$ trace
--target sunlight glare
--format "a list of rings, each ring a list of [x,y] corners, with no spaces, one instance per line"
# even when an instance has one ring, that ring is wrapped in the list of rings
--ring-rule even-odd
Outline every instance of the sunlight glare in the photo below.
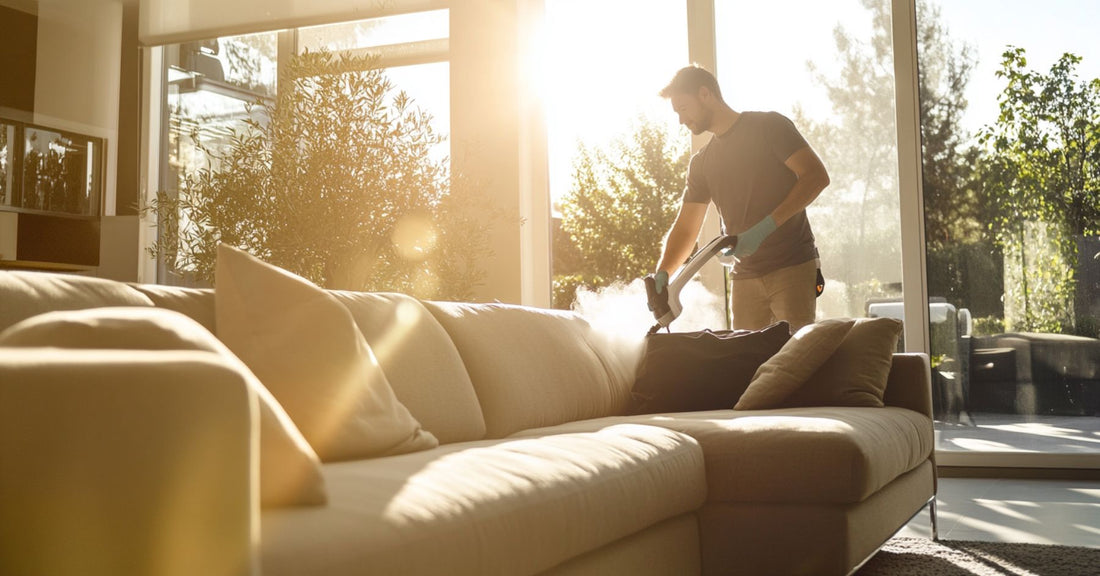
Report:
[[[419,261],[424,259],[434,248],[438,239],[438,235],[433,220],[430,215],[420,212],[414,212],[401,217],[396,224],[392,236],[392,243],[399,256],[406,260]]]
[[[947,443],[954,444],[964,450],[992,452],[1004,452],[1008,451],[1033,452],[1029,450],[1021,450],[1000,442],[996,442],[987,440],[972,438],[955,438],[947,441]]]
[[[629,132],[633,121],[643,115],[669,123],[671,133],[677,133],[677,122],[668,105],[658,94],[678,68],[688,64],[686,15],[682,3],[659,0],[547,0],[542,44],[544,56],[537,83],[545,106],[550,145],[549,151],[551,194],[554,199],[563,196],[569,186],[572,162],[579,143],[601,145]]]
[[[993,500],[977,499],[976,503],[980,506],[1007,517],[1026,522],[1036,522],[1036,519],[1012,508],[1015,507],[1028,507],[1037,508],[1038,504],[1030,503],[1015,502],[1011,504],[1005,502]]]

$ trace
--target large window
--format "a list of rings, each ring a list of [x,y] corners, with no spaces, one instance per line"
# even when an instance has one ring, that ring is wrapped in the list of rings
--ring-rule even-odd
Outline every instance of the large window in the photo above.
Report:
[[[818,317],[859,317],[872,313],[884,316],[883,309],[901,310],[901,249],[892,49],[888,1],[876,5],[854,0],[823,2],[812,0],[786,0],[768,3],[737,0],[716,0],[715,9],[719,81],[727,102],[736,110],[778,111],[792,120],[824,162],[832,183],[807,210],[820,255],[820,263],[827,285],[818,302]]]
[[[366,74],[342,84],[347,103],[325,102],[325,109],[309,109],[310,98],[287,100],[299,121],[311,115],[342,114],[340,106],[350,107],[355,99],[374,116],[347,120],[366,124],[391,122],[399,101],[409,114],[423,119],[424,127],[409,128],[394,119],[393,129],[406,131],[408,146],[424,146],[431,166],[423,179],[444,180],[449,153],[447,138],[449,124],[448,10],[439,10],[251,35],[215,38],[165,47],[167,74],[165,89],[167,111],[163,137],[160,225],[157,247],[160,257],[159,282],[204,285],[210,273],[210,259],[195,251],[182,258],[183,246],[196,243],[210,224],[196,221],[193,200],[182,193],[189,187],[231,187],[224,175],[238,167],[222,166],[226,162],[252,161],[251,169],[267,161],[276,175],[278,158],[263,159],[270,148],[249,155],[250,136],[271,125],[270,113],[280,100],[280,93],[298,85],[298,90],[320,90],[326,80],[301,85],[302,74],[317,74],[320,79],[336,72]],[[303,123],[300,146],[323,145],[326,138],[337,138],[337,134],[322,135]],[[345,139],[326,151],[330,158],[343,152],[368,154],[345,134]],[[330,281],[355,286],[359,272],[317,272]],[[325,166],[301,166],[322,178]],[[320,54],[328,55],[331,65],[307,58]],[[374,88],[382,88],[377,105],[364,101],[375,97]],[[351,185],[346,181],[329,180],[334,187]],[[277,145],[275,137],[267,137],[268,145]],[[331,197],[335,189],[318,192]],[[387,210],[376,202],[372,209]],[[233,151],[243,152],[234,157],[226,156]]]
[[[689,139],[657,92],[692,54],[715,53],[717,75],[727,100],[737,110],[776,110],[792,119],[825,162],[833,183],[808,210],[827,286],[818,303],[819,316],[906,316],[906,349],[924,350],[925,313],[933,371],[938,448],[950,458],[965,453],[1095,455],[1100,381],[1097,325],[1100,285],[1095,136],[1097,94],[1086,84],[1100,76],[1100,55],[1090,25],[1100,19],[1100,6],[1085,0],[1057,0],[1037,9],[1022,0],[953,2],[931,0],[629,1],[545,0],[542,60],[530,64],[545,106],[550,197],[553,204],[553,266],[555,305],[572,306],[578,294],[625,293],[623,306],[593,306],[650,324],[643,293],[628,291],[637,278],[653,269],[667,224],[679,203]],[[171,193],[183,173],[204,167],[202,150],[230,142],[227,127],[243,121],[264,122],[250,102],[277,98],[288,55],[323,49],[376,54],[392,81],[432,114],[434,131],[446,135],[450,123],[448,37],[486,33],[482,26],[513,26],[507,15],[494,25],[479,18],[447,20],[453,9],[167,47],[170,145],[162,161],[175,169],[161,187]],[[501,157],[498,203],[511,210],[512,190],[531,203],[544,175],[540,169],[513,170],[516,134],[503,105],[479,143]],[[485,44],[456,42],[454,68],[473,72],[456,84],[456,114],[487,108],[468,105],[465,92],[496,105],[468,85],[485,76],[510,80]],[[512,250],[489,281],[507,286],[525,265],[512,258],[550,258],[532,239],[519,236],[527,251]],[[725,297],[720,287],[684,309],[716,309],[698,324],[679,323],[677,329],[722,327]],[[909,38],[892,38],[893,29],[906,30],[915,4],[918,68],[908,62]],[[455,118],[456,129],[483,118]],[[918,200],[918,149],[924,196]],[[1079,128],[1093,135],[1068,142]],[[1028,465],[1030,461],[1010,458],[1000,463]],[[445,160],[444,144],[432,153]],[[1077,161],[1072,171],[1058,162]]]
[[[640,334],[653,322],[645,307],[645,292],[638,279],[653,270],[659,257],[661,242],[678,205],[690,143],[686,129],[681,129],[667,102],[657,95],[678,69],[688,63],[686,16],[683,3],[627,0],[616,1],[548,0],[546,6],[544,69],[540,79],[548,125],[550,192],[554,215],[553,246],[554,304],[560,308],[579,306],[592,317],[614,310]],[[725,327],[720,296],[699,294],[700,299],[685,304],[686,317],[677,322],[678,329],[692,325],[691,314],[701,312],[711,328]]]
[[[809,210],[828,286],[819,302],[819,316],[864,316],[875,305],[900,308],[901,280],[896,131],[888,4],[869,10],[856,0],[825,5],[811,0],[770,3],[718,0],[714,6],[718,78],[727,101],[735,110],[775,110],[793,119],[829,168],[833,184]],[[657,249],[668,224],[653,225],[653,212],[636,199],[660,170],[677,174],[668,180],[665,218],[673,217],[682,191],[687,131],[678,126],[666,103],[653,95],[687,62],[684,5],[663,2],[641,9],[625,10],[612,1],[597,4],[609,14],[595,14],[591,4],[556,0],[546,5],[550,42],[560,52],[554,56],[547,102],[550,134],[551,192],[562,223],[556,228],[554,262],[556,304],[567,305],[575,288],[607,285],[610,276],[625,283],[653,269],[658,253],[626,272],[621,265],[632,256],[621,233],[606,232],[607,242],[600,242],[600,222],[620,232],[639,220],[648,221],[635,243]],[[646,168],[655,156],[632,162],[634,146],[653,148],[654,140],[640,144],[635,134],[646,134],[645,121],[657,127],[678,143],[663,168]],[[724,328],[726,295],[718,289],[684,308],[717,307],[715,312],[700,319],[703,325],[678,324],[677,329]],[[633,218],[616,218],[616,210],[633,209]],[[605,26],[630,14],[630,25]]]
[[[0,205],[5,206],[11,204],[14,188],[14,158],[15,126],[7,123],[0,123]]]
[[[1060,465],[1081,463],[1064,457],[1100,455],[1100,283],[1100,145],[1095,136],[1100,130],[1100,49],[1092,26],[1100,17],[1100,8],[1093,2],[1062,0],[1045,3],[1041,11],[1025,1],[922,2],[917,3],[928,295],[940,313],[932,315],[931,335],[939,450],[951,457],[1002,455],[1001,462],[1040,464],[1045,461],[1020,455],[1058,456]]]
[[[297,37],[298,51],[330,50],[346,54],[368,54],[386,68],[386,74],[396,89],[406,92],[420,108],[430,113],[432,126],[438,134],[445,135],[449,133],[449,64],[446,60],[448,47],[449,19],[447,10],[432,11],[398,15],[355,22],[298,29]],[[449,156],[449,145],[445,139],[433,148],[435,157],[441,160]]]

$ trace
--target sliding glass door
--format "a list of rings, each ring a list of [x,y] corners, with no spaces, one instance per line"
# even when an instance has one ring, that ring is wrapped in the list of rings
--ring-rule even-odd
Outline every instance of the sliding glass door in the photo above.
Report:
[[[894,105],[894,84],[889,2],[790,0],[769,3],[738,0],[715,0],[715,20],[719,80],[728,103],[736,110],[774,110],[791,118],[828,168],[832,183],[807,210],[819,250],[826,287],[818,302],[818,317],[900,316],[902,299],[897,134]]]
[[[1030,466],[1094,466],[1100,463],[1100,138],[1100,44],[1096,43],[1093,23],[1100,21],[1100,7],[1095,2],[1060,0],[1044,3],[1041,9],[1023,0],[973,1],[963,2],[917,1],[927,285],[934,312],[931,317],[933,376],[942,463]]]
[[[684,4],[662,0],[546,0],[544,66],[538,75],[547,118],[550,191],[553,215],[552,240],[553,299],[555,308],[579,308],[598,323],[603,319],[640,335],[653,323],[640,278],[653,270],[660,255],[661,242],[679,207],[690,146],[688,131],[680,127],[670,105],[657,95],[678,69],[688,63],[687,24]],[[676,329],[725,328],[724,296],[697,286],[685,291],[685,316],[677,320]]]

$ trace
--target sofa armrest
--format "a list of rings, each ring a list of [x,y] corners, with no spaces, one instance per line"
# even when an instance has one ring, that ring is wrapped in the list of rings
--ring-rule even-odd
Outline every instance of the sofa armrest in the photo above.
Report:
[[[258,409],[256,396],[240,373],[214,353],[193,351],[75,350],[51,348],[0,348],[0,574],[61,574],[244,575],[258,571],[259,508],[258,489]]]
[[[930,363],[927,355],[922,353],[895,353],[893,357],[883,400],[885,405],[905,408],[933,417]]]

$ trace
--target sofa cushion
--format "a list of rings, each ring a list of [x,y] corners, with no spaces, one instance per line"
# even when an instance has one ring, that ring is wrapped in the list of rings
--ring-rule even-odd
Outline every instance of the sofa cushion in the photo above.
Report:
[[[798,330],[775,355],[760,366],[746,390],[733,408],[739,410],[758,410],[778,407],[822,365],[839,346],[854,323],[853,319],[828,319],[805,326]]]
[[[143,307],[108,307],[74,311],[59,311],[42,314],[23,321],[0,333],[0,346],[45,347],[76,349],[175,350],[198,350],[216,353],[235,368],[258,395],[260,412],[260,487],[261,503],[265,506],[314,505],[326,503],[326,495],[318,458],[286,413],[248,368],[208,331],[187,317],[173,311]]]
[[[801,386],[782,403],[788,406],[852,406],[881,407],[893,356],[902,327],[902,321],[891,318],[861,318],[856,321],[839,346],[826,362]]]
[[[323,469],[330,492],[329,508],[278,510],[262,515],[262,563],[265,576],[319,574],[331,576],[367,574],[436,575],[535,574],[668,519],[698,509],[706,495],[702,455],[696,442],[686,436],[655,427],[618,426],[599,431],[534,439],[483,441],[441,446],[435,450],[375,460],[326,464]]]
[[[401,294],[332,291],[333,295],[348,309],[378,360],[397,397],[420,423],[443,443],[483,439],[485,435],[485,421],[477,396],[458,351],[445,330],[419,301]]]
[[[258,531],[259,515],[254,461],[258,442],[255,396],[242,377],[216,354],[204,351],[67,350],[56,348],[0,348],[0,574],[109,576],[138,574],[164,576],[249,574]]]
[[[929,458],[934,446],[932,421],[929,417],[904,408],[815,407],[757,411],[722,410],[703,412],[611,417],[524,431],[512,437],[542,436],[557,433],[567,434],[588,432],[627,423],[659,426],[693,436],[703,449],[707,472],[708,502],[846,503],[860,502],[900,475],[916,467]]]
[[[149,298],[154,306],[180,312],[196,321],[212,333],[216,333],[215,300],[214,290],[207,288],[192,288],[152,284],[130,284],[131,288],[143,294]]]
[[[730,408],[735,404],[746,389],[758,368],[781,348],[790,337],[789,326],[786,322],[780,322],[761,330],[755,331],[746,330],[714,332],[709,331],[681,333],[657,333],[647,336],[645,351],[632,392],[631,413],[681,412]]]
[[[328,293],[307,280],[226,245],[220,245],[216,267],[216,309],[218,337],[242,359],[281,404],[323,461],[345,460],[421,450],[437,446],[436,438],[424,430],[395,396],[385,376],[347,309]]]
[[[123,283],[92,277],[53,273],[12,271],[0,271],[0,331],[26,318],[57,310],[73,310],[109,306],[152,306],[150,299]]]
[[[569,421],[624,413],[629,400],[628,383],[611,376],[611,360],[594,347],[592,329],[586,321],[574,313],[500,304],[429,303],[424,303],[448,332],[460,354],[475,388],[484,414],[488,437],[502,437],[526,428],[551,425]]]

